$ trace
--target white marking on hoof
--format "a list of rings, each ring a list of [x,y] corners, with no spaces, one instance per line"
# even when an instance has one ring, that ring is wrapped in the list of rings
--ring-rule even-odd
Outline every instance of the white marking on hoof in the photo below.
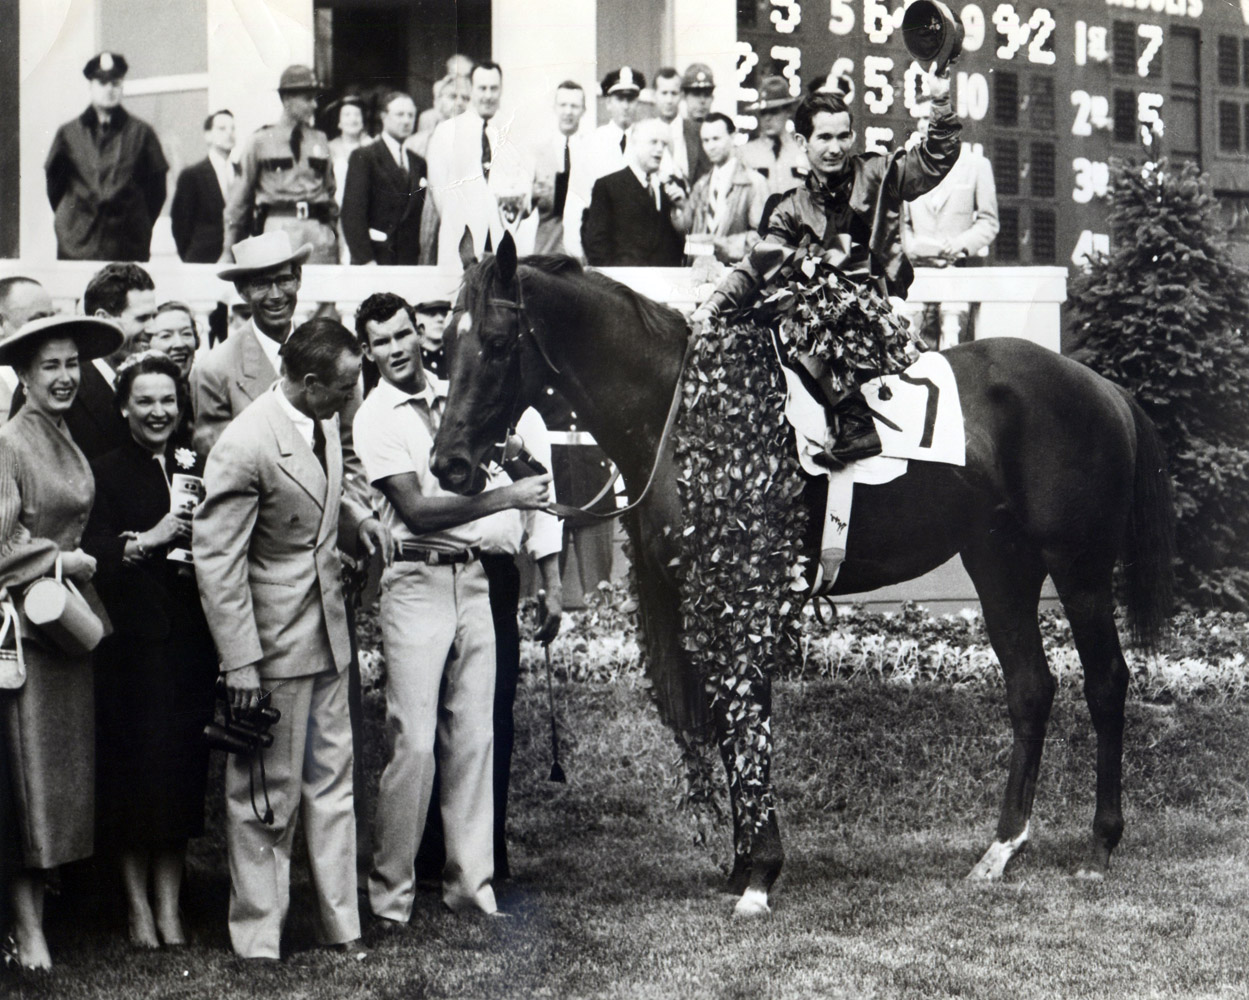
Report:
[[[1105,880],[1105,873],[1098,870],[1082,867],[1076,872],[1075,876],[1076,880],[1092,882],[1101,882]]]
[[[740,917],[754,917],[771,913],[766,891],[752,888],[747,888],[742,895],[735,906],[734,915]]]
[[[1017,837],[1007,841],[995,841],[967,876],[969,881],[995,881],[1000,879],[1008,862],[1022,849],[1028,840],[1030,824],[1026,824],[1024,829]]]

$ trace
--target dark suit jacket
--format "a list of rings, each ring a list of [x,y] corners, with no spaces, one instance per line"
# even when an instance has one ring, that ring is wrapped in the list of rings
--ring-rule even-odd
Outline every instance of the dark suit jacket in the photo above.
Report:
[[[201,263],[216,263],[221,256],[224,237],[223,215],[224,201],[212,163],[206,158],[182,171],[178,178],[170,212],[173,234],[179,255],[184,262]]]
[[[114,404],[114,390],[91,361],[82,364],[79,390],[65,417],[66,425],[72,438],[90,462],[130,440],[129,428]],[[11,419],[25,404],[24,386],[19,385],[14,395],[9,414]]]
[[[691,188],[694,183],[711,169],[711,163],[702,146],[700,133],[701,123],[688,119],[683,119],[683,128],[687,152],[690,162],[690,174],[689,181]]]
[[[125,540],[122,531],[145,531],[155,526],[170,510],[169,476],[179,473],[203,477],[203,458],[171,443],[166,450],[166,474],[151,455],[130,438],[126,443],[91,462],[97,492],[82,543],[84,549],[97,559],[96,588],[108,611],[115,634],[164,639],[174,632],[200,634],[209,641],[191,567],[166,559],[163,552],[134,565],[124,563]],[[190,539],[176,547],[190,549]]]
[[[421,219],[427,189],[425,161],[410,150],[404,150],[409,169],[406,176],[398,167],[383,139],[354,150],[349,159],[340,219],[351,254],[351,264],[375,262],[382,265],[416,265],[420,263],[420,241]],[[386,233],[388,238],[382,242],[371,238],[369,230]]]
[[[584,252],[589,263],[598,266],[682,266],[684,241],[669,217],[673,206],[666,193],[661,195],[661,209],[656,209],[651,193],[642,185],[628,166],[618,171],[600,178],[594,184],[590,205],[584,216],[581,233]]]

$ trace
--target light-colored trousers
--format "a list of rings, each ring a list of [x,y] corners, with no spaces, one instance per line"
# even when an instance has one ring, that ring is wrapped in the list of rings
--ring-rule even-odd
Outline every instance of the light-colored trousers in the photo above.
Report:
[[[320,923],[320,941],[331,945],[360,937],[356,871],[356,834],[353,804],[353,749],[348,704],[348,679],[345,671],[261,683],[271,690],[271,706],[281,711],[281,720],[272,727],[273,745],[262,751],[269,799],[275,819],[270,827],[254,814],[248,766],[254,762],[255,805],[263,816],[265,809],[258,759],[231,753],[226,770],[227,843],[231,878],[229,932],[235,953],[246,958],[280,958],[280,939],[289,907],[291,849],[297,822],[302,817]]]
[[[426,821],[435,769],[434,747],[437,734],[441,777],[440,803],[446,847],[442,900],[452,909],[494,912],[497,907],[491,883],[493,875],[493,705],[495,674],[495,645],[487,579],[479,562],[438,567],[414,562],[396,562],[381,579],[380,618],[386,664],[387,732],[391,755],[380,779],[374,825],[374,867],[369,879],[370,905],[377,916],[405,922],[410,919],[415,891],[414,861]]]

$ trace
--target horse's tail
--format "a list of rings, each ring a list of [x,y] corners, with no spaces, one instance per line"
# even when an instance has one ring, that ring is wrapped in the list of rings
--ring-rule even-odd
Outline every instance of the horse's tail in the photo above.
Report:
[[[1171,480],[1167,468],[1165,449],[1155,425],[1129,393],[1121,390],[1132,411],[1137,440],[1132,507],[1123,558],[1128,625],[1134,643],[1149,651],[1157,650],[1163,635],[1172,606],[1174,590],[1175,512]]]

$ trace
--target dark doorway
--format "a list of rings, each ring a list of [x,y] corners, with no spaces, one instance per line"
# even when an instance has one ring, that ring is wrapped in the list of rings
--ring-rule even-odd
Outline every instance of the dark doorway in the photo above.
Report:
[[[0,144],[0,189],[8,194],[4,208],[0,212],[0,258],[16,258],[19,254],[20,212],[18,192],[20,184],[20,144],[15,140],[19,133],[20,82],[18,41],[19,37],[19,4],[0,4],[0,135],[9,136],[11,141]]]
[[[316,0],[315,9],[317,71],[333,90],[332,99],[349,92],[378,99],[387,91],[397,89],[411,93],[420,111],[432,106],[432,84],[444,74],[447,57],[459,52],[475,59],[489,58],[491,51],[491,0]]]

